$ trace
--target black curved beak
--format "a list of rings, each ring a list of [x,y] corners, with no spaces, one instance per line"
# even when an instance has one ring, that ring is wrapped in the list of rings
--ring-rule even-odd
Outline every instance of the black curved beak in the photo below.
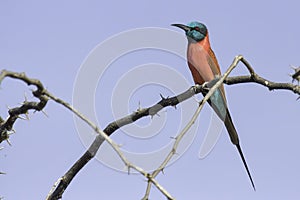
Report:
[[[171,26],[175,26],[182,29],[186,32],[191,30],[192,29],[188,26],[181,24],[171,24]]]

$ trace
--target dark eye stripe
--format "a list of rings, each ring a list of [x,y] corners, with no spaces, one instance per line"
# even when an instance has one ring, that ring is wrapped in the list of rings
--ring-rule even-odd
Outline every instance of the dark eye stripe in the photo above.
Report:
[[[195,27],[191,27],[191,30],[194,30],[199,32],[204,35],[208,34],[207,33],[207,30],[205,28]]]
[[[199,32],[200,32],[200,28],[198,27],[191,27],[191,30],[195,30]]]

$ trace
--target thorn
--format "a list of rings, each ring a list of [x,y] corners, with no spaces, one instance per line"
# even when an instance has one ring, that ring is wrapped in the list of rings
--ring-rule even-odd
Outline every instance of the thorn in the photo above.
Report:
[[[300,66],[298,67],[292,66],[291,64],[291,68],[294,70],[294,74],[289,75],[292,77],[292,82],[293,84],[296,79],[297,81],[299,86],[300,78]]]
[[[10,141],[8,137],[6,140],[9,145],[12,146],[11,142]]]
[[[41,110],[42,113],[48,118],[49,118],[49,115],[43,110]]]
[[[292,69],[296,72],[300,71],[300,66],[298,67],[296,67],[292,65],[290,65]]]
[[[161,171],[163,175],[165,175],[164,170],[164,168],[162,168]]]
[[[154,114],[150,114],[151,121],[153,118]]]
[[[149,114],[151,117],[151,121],[154,117],[155,116],[161,117],[160,116],[160,114],[156,113],[151,113]]]
[[[27,102],[28,98],[27,97],[26,92],[24,92],[24,97],[25,101],[23,102]]]
[[[6,106],[6,107],[9,111],[11,108],[7,105]]]
[[[169,95],[167,98],[163,97],[163,96],[160,92],[160,96],[162,100],[165,100],[169,98]]]
[[[25,116],[28,121],[30,120],[29,116],[29,112],[27,111],[26,110]]]
[[[139,101],[138,111],[142,110],[141,109],[141,101]]]
[[[25,118],[19,115],[18,114],[18,118],[24,120],[28,120],[26,116]]]
[[[17,132],[13,129],[9,131],[7,131],[7,133],[8,137],[13,134]]]
[[[181,155],[175,150],[177,149],[172,149],[172,151],[173,155],[177,155],[175,156]]]
[[[130,175],[130,166],[125,166],[127,167],[128,175]]]
[[[294,66],[292,65],[291,65],[289,66],[294,70],[298,69]]]
[[[141,102],[139,100],[138,105],[138,107],[136,111],[136,112],[140,112],[144,109],[141,107]]]

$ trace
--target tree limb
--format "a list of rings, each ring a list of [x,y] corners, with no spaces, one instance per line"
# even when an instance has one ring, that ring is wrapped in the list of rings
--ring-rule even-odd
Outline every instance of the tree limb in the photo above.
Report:
[[[169,200],[174,198],[154,179],[164,168],[176,151],[176,147],[186,131],[191,126],[189,123],[184,130],[177,136],[172,150],[160,167],[151,174],[146,172],[137,166],[131,164],[122,154],[117,144],[112,141],[109,136],[121,127],[131,123],[141,118],[148,116],[152,116],[156,114],[162,109],[168,106],[175,106],[185,100],[202,91],[207,88],[197,85],[178,95],[170,98],[162,98],[159,102],[152,106],[147,108],[139,109],[133,113],[125,117],[111,123],[102,131],[95,125],[67,103],[51,94],[45,89],[39,80],[29,78],[23,73],[17,73],[4,70],[0,73],[0,84],[5,77],[8,77],[21,80],[29,85],[34,85],[37,89],[31,93],[40,100],[37,102],[28,102],[26,99],[21,106],[8,110],[9,115],[6,120],[0,118],[0,143],[9,138],[9,131],[11,131],[16,120],[21,114],[25,114],[30,110],[41,111],[46,105],[49,98],[60,104],[61,104],[76,114],[80,118],[92,127],[95,132],[99,133],[88,149],[65,174],[55,183],[48,196],[47,199],[58,199],[62,197],[62,195],[72,180],[76,175],[96,154],[102,143],[107,140],[111,146],[115,149],[121,159],[128,168],[132,168],[144,175],[148,180],[148,187],[144,199],[147,199],[150,191],[151,184],[154,184]],[[228,85],[252,82],[260,84],[266,87],[270,90],[280,89],[285,90],[289,90],[300,96],[300,86],[289,83],[279,83],[273,82],[261,77],[255,73],[253,69],[247,61],[241,56],[237,56],[225,74],[221,77],[218,80],[201,102],[191,122],[198,116],[203,105],[218,86],[223,82]],[[240,61],[246,66],[250,74],[251,75],[245,76],[227,77]]]
[[[9,109],[8,114],[9,112],[9,117],[5,120],[0,117],[0,143],[5,140],[9,141],[10,130],[11,132],[13,130],[13,126],[16,121],[20,116],[22,114],[27,114],[29,110],[40,111],[46,106],[48,99],[46,96],[42,95],[44,91],[44,88],[42,84],[39,80],[35,79],[31,79],[26,76],[25,73],[17,73],[4,70],[2,70],[0,74],[0,85],[4,78],[8,77],[21,80],[27,84],[28,85],[33,85],[37,88],[34,92],[33,90],[32,93],[35,97],[39,99],[39,102],[32,102],[34,101],[28,102],[25,98],[25,100],[20,107],[16,107],[11,109]]]

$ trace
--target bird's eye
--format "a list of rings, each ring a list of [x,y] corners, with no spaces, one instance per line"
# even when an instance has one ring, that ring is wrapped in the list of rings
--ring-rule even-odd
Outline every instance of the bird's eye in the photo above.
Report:
[[[200,32],[200,28],[198,27],[194,27],[193,30],[195,30],[199,32]]]

